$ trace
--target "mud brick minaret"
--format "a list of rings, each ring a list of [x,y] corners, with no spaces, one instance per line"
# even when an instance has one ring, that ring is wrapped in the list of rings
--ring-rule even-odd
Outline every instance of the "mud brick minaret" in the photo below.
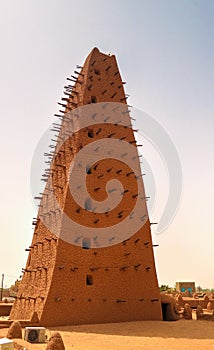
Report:
[[[38,216],[32,221],[35,228],[31,246],[25,250],[30,251],[19,288],[17,297],[10,315],[11,320],[31,320],[37,318],[39,325],[47,326],[115,322],[138,320],[162,320],[162,315],[160,297],[155,267],[152,241],[142,177],[135,174],[130,164],[124,160],[128,155],[125,149],[125,142],[133,147],[139,173],[140,168],[136,142],[131,125],[131,120],[122,81],[114,55],[107,55],[94,48],[85,61],[83,67],[77,66],[76,71],[68,80],[60,108],[59,123],[53,123],[53,130],[55,134],[56,147],[46,154],[48,167],[43,177],[45,188],[43,195],[38,196],[39,204]],[[76,155],[90,145],[103,139],[116,142],[118,139],[124,150],[121,161],[110,155],[108,143],[105,150],[109,155],[105,159],[99,160],[87,169],[80,160],[77,168],[72,168],[71,173],[79,172],[79,182],[76,187],[77,195],[82,193],[81,172],[85,173],[87,189],[91,199],[101,202],[107,199],[106,185],[110,180],[115,179],[122,183],[121,201],[117,206],[98,213],[89,198],[85,198],[85,204],[77,203],[69,188],[69,171],[72,167]],[[83,227],[83,233],[77,235],[75,229],[69,229],[66,223],[67,218],[71,218],[79,227]],[[135,229],[134,233],[128,231],[126,224],[121,230],[117,230],[117,224],[125,219],[130,221]],[[102,245],[102,228],[106,228],[110,235]],[[114,118],[116,113],[121,114],[113,123],[108,113],[108,108],[112,108]],[[133,211],[139,200],[141,200],[138,215]],[[93,238],[87,238],[87,229],[95,232]],[[87,112],[90,116],[91,126],[87,121]],[[140,185],[140,193],[136,183],[137,178]],[[116,235],[112,234],[112,227],[116,229]],[[94,153],[100,148],[99,144],[94,149]],[[116,189],[107,190],[109,195]],[[94,113],[92,109],[97,106],[98,110]],[[71,127],[75,132],[69,134]],[[75,124],[82,126],[76,129]],[[134,224],[141,221],[140,226]],[[92,152],[88,152],[89,159]]]

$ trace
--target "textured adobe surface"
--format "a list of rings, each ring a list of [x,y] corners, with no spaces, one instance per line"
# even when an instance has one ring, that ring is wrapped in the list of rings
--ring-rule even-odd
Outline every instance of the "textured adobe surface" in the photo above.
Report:
[[[35,222],[35,228],[32,243],[29,249],[29,255],[22,281],[19,287],[18,296],[10,315],[11,319],[31,319],[35,311],[38,315],[41,325],[48,326],[129,321],[134,320],[161,320],[162,316],[159,289],[156,275],[149,219],[130,239],[111,247],[86,249],[67,243],[53,234],[45,225],[47,219],[54,229],[61,224],[61,216],[52,203],[48,190],[49,178],[42,198],[38,216]],[[130,142],[135,142],[133,131],[120,125],[104,124],[90,126],[90,131],[93,135],[93,141],[85,129],[78,131],[63,147],[51,163],[51,174],[56,196],[65,213],[69,216],[73,216],[74,220],[90,227],[109,226],[123,219],[120,214],[122,208],[124,217],[130,214],[130,210],[135,204],[136,185],[134,176],[125,176],[129,170],[125,164],[119,164],[114,159],[104,160],[98,167],[94,166],[92,174],[88,175],[87,183],[88,191],[98,200],[102,200],[105,195],[105,183],[113,177],[119,179],[128,190],[120,207],[114,210],[108,215],[88,212],[76,204],[69,191],[67,175],[69,167],[76,153],[88,143],[111,135],[115,138],[125,137]],[[126,104],[126,97],[115,57],[103,54],[96,47],[88,56],[75,82],[74,88],[66,87],[66,97],[62,104],[66,112],[89,103],[102,102],[117,102]],[[59,137],[65,132],[69,123],[63,117]],[[142,213],[146,208],[146,202],[142,202]],[[45,200],[46,212],[42,208]],[[101,189],[95,192],[94,188]],[[118,169],[122,172],[117,173]]]
[[[65,347],[61,336],[59,332],[54,332],[50,338],[47,345],[46,350],[65,350]]]
[[[8,331],[7,336],[8,339],[18,338],[22,339],[22,329],[21,325],[18,321],[14,321],[11,325]]]

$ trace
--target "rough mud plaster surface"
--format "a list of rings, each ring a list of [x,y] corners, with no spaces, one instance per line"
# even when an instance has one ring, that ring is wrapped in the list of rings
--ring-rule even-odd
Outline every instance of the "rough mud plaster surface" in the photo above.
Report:
[[[162,320],[162,315],[159,291],[155,267],[150,227],[149,221],[128,240],[110,247],[86,249],[67,243],[53,234],[45,225],[48,219],[53,229],[60,228],[62,224],[60,214],[56,209],[53,202],[48,194],[49,178],[41,202],[45,201],[48,212],[44,213],[39,208],[39,215],[35,223],[35,229],[24,274],[18,292],[18,296],[9,317],[14,320],[28,320],[32,318],[33,313],[37,313],[40,325],[48,326],[114,322],[137,320]],[[123,215],[127,216],[135,203],[136,184],[134,176],[123,176],[130,170],[123,164],[115,163],[115,159],[103,160],[101,167],[94,170],[87,180],[88,191],[95,196],[97,200],[103,200],[105,193],[103,186],[111,178],[112,174],[108,169],[114,168],[114,175],[119,169],[124,173],[117,177],[128,190],[127,195],[121,204],[121,208],[112,212],[110,217],[104,214],[100,216],[100,221],[96,222],[96,217],[83,210],[78,211],[78,206],[70,195],[67,183],[68,169],[76,153],[91,140],[82,129],[67,142],[51,164],[51,179],[55,187],[55,195],[61,208],[78,222],[86,224],[91,227],[107,226],[120,220],[119,211],[123,209]],[[118,102],[126,104],[126,97],[115,57],[103,54],[95,48],[88,56],[79,74],[72,91],[68,86],[66,98],[63,102],[66,112],[93,102]],[[113,134],[114,138],[124,137],[131,142],[135,140],[132,129],[116,125],[101,124],[90,127],[94,136],[93,141]],[[62,119],[61,132],[65,132],[68,122]],[[94,192],[94,186],[99,182],[100,191]],[[91,285],[85,284],[87,279]]]

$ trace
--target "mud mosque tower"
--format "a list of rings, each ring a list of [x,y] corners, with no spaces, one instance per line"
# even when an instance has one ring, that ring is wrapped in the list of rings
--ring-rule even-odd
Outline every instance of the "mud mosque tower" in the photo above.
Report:
[[[140,174],[140,165],[137,147],[123,83],[114,55],[107,55],[94,48],[88,56],[83,66],[78,66],[72,76],[68,80],[60,106],[59,123],[53,123],[56,145],[47,155],[48,168],[43,177],[45,184],[44,192],[38,197],[39,205],[38,216],[33,220],[34,229],[33,240],[28,250],[28,257],[19,288],[17,297],[9,317],[13,320],[37,320],[38,325],[47,326],[116,322],[139,320],[162,320],[161,302],[155,266],[150,225],[142,176],[136,176],[132,166],[124,159],[129,156],[125,149],[125,142],[134,149],[136,167]],[[76,167],[72,165],[77,154],[94,144],[94,153],[103,147],[98,145],[103,139],[115,142],[119,141],[122,146],[120,159],[111,156],[108,145],[103,150],[110,154],[105,158],[89,162],[90,152],[86,164],[79,162]],[[93,204],[93,199],[98,202],[106,201],[107,195],[114,195],[114,189],[106,186],[113,179],[122,184],[120,188],[121,201],[114,206],[98,212]],[[83,204],[77,202],[78,195],[84,193],[81,180],[84,172],[88,194]],[[72,195],[69,185],[69,178],[76,170],[77,177],[72,183],[76,190],[76,198]],[[120,230],[117,225],[125,219],[132,224],[127,224]],[[76,224],[75,229],[68,227],[69,218]],[[136,215],[134,210],[139,199],[140,207]],[[104,242],[100,239],[104,228],[108,230],[103,233]],[[93,236],[87,236],[87,227]],[[81,232],[77,232],[79,228],[83,228]]]

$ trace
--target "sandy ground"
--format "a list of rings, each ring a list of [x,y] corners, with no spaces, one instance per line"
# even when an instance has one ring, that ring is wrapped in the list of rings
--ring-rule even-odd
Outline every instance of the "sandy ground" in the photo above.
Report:
[[[173,350],[203,350],[214,349],[214,322],[187,320],[182,319],[176,322],[145,321],[110,324],[71,326],[52,328],[46,332],[48,335],[57,330],[61,333],[65,346],[66,350],[112,350],[116,349],[125,350],[156,350],[160,349]],[[17,342],[25,346],[29,350],[45,350],[46,344],[31,344],[19,339]],[[0,329],[0,337],[6,336],[8,329]]]

